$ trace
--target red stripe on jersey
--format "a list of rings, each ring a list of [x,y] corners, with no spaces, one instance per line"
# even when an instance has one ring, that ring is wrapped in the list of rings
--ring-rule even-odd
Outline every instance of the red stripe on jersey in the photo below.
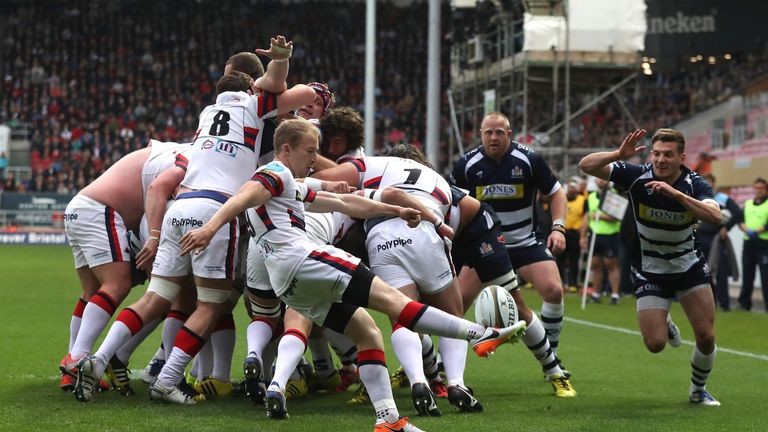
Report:
[[[351,262],[345,260],[339,257],[331,255],[326,252],[318,250],[311,252],[310,256],[332,262],[337,264],[347,269],[351,272],[353,272],[357,269],[357,265]]]
[[[364,182],[364,187],[367,188],[378,188],[382,179],[382,176],[378,176],[368,180],[368,181]]]
[[[309,190],[308,191],[303,200],[304,202],[308,202],[312,203],[315,199],[317,194],[312,190],[307,189]]]
[[[256,212],[264,224],[268,231],[274,230],[276,228],[272,222],[271,219],[268,214],[264,205],[262,205],[256,209]]]
[[[267,170],[263,170],[254,174],[250,180],[257,181],[263,185],[271,194],[274,197],[280,196],[284,190],[283,182],[279,176]]]
[[[431,195],[438,199],[439,202],[444,205],[448,205],[450,203],[447,197],[440,189],[436,187],[432,192]]]
[[[187,171],[189,162],[187,158],[181,154],[177,155],[176,154],[175,165],[175,166]]]
[[[358,171],[359,172],[365,172],[366,170],[366,165],[364,159],[360,158],[356,158],[349,161],[348,162],[354,165]]]
[[[254,149],[256,141],[259,133],[259,129],[247,127],[244,127],[244,142],[249,148]]]

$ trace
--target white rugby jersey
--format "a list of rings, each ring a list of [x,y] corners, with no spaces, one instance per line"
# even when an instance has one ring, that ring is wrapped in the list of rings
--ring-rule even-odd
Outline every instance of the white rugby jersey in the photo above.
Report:
[[[260,182],[271,193],[272,198],[259,207],[247,209],[246,213],[251,235],[256,239],[268,271],[271,285],[278,296],[288,289],[295,274],[302,263],[317,244],[306,235],[304,206],[311,204],[316,194],[304,184],[296,182],[290,170],[282,162],[274,161],[257,169],[250,180]]]
[[[156,177],[164,170],[174,165],[178,166],[186,171],[188,166],[188,159],[182,154],[187,150],[191,148],[191,143],[180,144],[175,142],[162,142],[151,139],[149,143],[151,150],[150,155],[144,165],[141,174],[142,178],[143,196],[145,200],[149,186]]]
[[[317,244],[324,245],[332,245],[337,243],[340,239],[344,237],[349,229],[355,222],[353,218],[341,212],[329,212],[319,213],[307,212],[305,214],[306,232],[309,239]]]
[[[276,117],[278,113],[276,94],[262,93],[256,96],[251,96],[244,92],[225,92],[218,95],[215,104],[207,106],[201,113],[197,133],[190,150],[185,155],[196,163],[190,165],[182,185],[192,189],[211,190],[233,195],[250,177],[256,169],[266,119]]]
[[[444,217],[448,211],[451,204],[451,192],[448,183],[435,171],[413,160],[394,157],[383,156],[357,158],[350,161],[357,169],[360,174],[360,178],[357,189],[377,189],[383,187],[395,187],[405,191],[417,198],[429,209],[439,216]]]

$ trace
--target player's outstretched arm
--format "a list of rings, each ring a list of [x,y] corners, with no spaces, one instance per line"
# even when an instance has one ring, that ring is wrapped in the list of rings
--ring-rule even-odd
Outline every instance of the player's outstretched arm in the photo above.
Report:
[[[441,218],[433,212],[428,210],[421,202],[402,190],[391,187],[375,190],[367,189],[358,192],[359,195],[393,205],[412,208],[419,211],[422,219],[435,225],[438,232],[442,237],[446,237],[451,239],[455,236],[452,228],[443,222]]]
[[[318,212],[326,212],[337,211],[348,215],[354,218],[365,219],[384,216],[394,216],[399,217],[407,221],[409,226],[413,228],[419,224],[421,220],[419,211],[411,208],[387,204],[366,198],[353,194],[334,194],[326,192],[318,192],[316,197],[311,206],[307,207],[307,211]]]
[[[606,180],[610,180],[610,169],[609,164],[616,161],[628,159],[645,150],[645,146],[634,147],[645,135],[646,131],[642,129],[638,129],[628,134],[625,138],[618,150],[607,152],[598,152],[590,154],[581,159],[579,163],[579,168],[587,174],[595,176]]]
[[[270,50],[256,49],[256,54],[262,55],[272,59],[268,64],[264,75],[256,80],[255,85],[261,90],[268,92],[277,94],[282,93],[287,90],[286,80],[289,68],[289,59],[292,53],[293,41],[286,41],[285,36],[279,35],[271,39]]]
[[[314,173],[312,178],[323,180],[329,180],[346,181],[351,186],[359,187],[360,179],[360,173],[354,164],[350,162],[346,162],[336,166]]]
[[[217,211],[208,222],[204,224],[201,228],[189,231],[181,238],[180,243],[181,248],[180,255],[185,255],[193,250],[202,251],[208,246],[212,237],[220,228],[234,219],[241,213],[249,208],[259,206],[268,201],[272,196],[270,192],[260,183],[255,181],[249,181],[241,187],[235,195],[229,198],[225,204],[220,208]]]
[[[314,101],[315,97],[315,91],[311,88],[303,84],[298,84],[283,92],[277,96],[277,108],[279,114],[284,114],[295,110]]]

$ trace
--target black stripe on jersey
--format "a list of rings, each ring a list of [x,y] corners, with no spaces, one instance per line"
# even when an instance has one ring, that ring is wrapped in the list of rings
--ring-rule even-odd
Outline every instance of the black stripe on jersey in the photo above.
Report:
[[[507,225],[501,225],[501,229],[503,232],[507,232],[516,230],[525,227],[532,225],[532,219],[529,218],[519,222],[513,224]]]
[[[266,170],[255,173],[250,180],[255,181],[260,183],[270,192],[273,197],[277,197],[283,193],[283,183],[279,176],[267,170]]]
[[[304,231],[306,231],[305,226],[305,221],[299,216],[291,209],[287,209],[287,212],[290,220],[291,226],[296,227]]]
[[[354,264],[344,261],[336,257],[331,256],[325,253],[314,251],[308,256],[308,259],[312,259],[322,263],[326,264],[352,276],[357,268]],[[338,261],[334,260],[335,257]]]
[[[676,246],[692,240],[693,236],[693,232],[687,237],[683,240],[678,242],[672,241],[665,241],[661,240],[651,239],[638,232],[638,236],[644,240],[652,244],[668,246]]]
[[[670,253],[661,253],[647,250],[643,250],[642,254],[644,256],[666,260],[670,260],[693,253],[695,249],[689,248],[682,251]]]
[[[119,248],[120,246],[115,237],[113,237],[114,223],[114,217],[112,208],[105,206],[105,223],[110,250],[113,262],[121,261],[118,258]]]
[[[275,230],[276,228],[270,218],[268,214],[264,205],[262,205],[255,210],[257,214],[268,231]]]
[[[175,162],[175,166],[187,171],[189,162],[187,158],[181,154],[177,155],[176,154]]]
[[[357,159],[350,160],[349,163],[353,164],[356,168],[358,172],[364,172],[366,171],[366,167],[365,162],[362,158],[355,158]]]
[[[303,201],[306,202],[313,203],[316,197],[316,192],[310,189],[308,189],[308,192],[304,197]]]
[[[433,196],[443,205],[447,205],[451,203],[450,202],[447,197],[439,188],[435,187],[431,194]]]
[[[227,278],[234,280],[235,276],[235,255],[237,248],[237,231],[238,219],[236,218],[229,223],[229,238],[226,256],[225,259],[225,273]]]

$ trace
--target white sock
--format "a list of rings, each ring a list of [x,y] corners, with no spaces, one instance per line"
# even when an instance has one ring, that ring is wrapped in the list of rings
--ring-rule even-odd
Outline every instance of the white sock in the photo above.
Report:
[[[232,359],[236,342],[236,332],[232,315],[223,316],[220,322],[220,327],[224,327],[212,333],[210,339],[212,346],[214,357],[213,369],[211,375],[211,377],[224,382],[230,382],[231,378],[231,373]]]
[[[183,377],[186,365],[191,361],[192,357],[179,348],[175,346],[172,350],[171,355],[167,360],[160,373],[157,380],[165,387],[172,387],[177,385]]]
[[[81,298],[79,298],[72,315],[70,323],[70,336],[68,348],[67,352],[71,352],[77,337],[82,320],[82,316],[85,308],[87,304],[87,301]]]
[[[403,326],[417,332],[458,339],[469,340],[479,338],[485,331],[485,327],[467,320],[454,316],[436,308],[427,306],[418,302],[412,301],[403,308],[398,319],[398,323]]]
[[[158,318],[144,325],[140,331],[133,336],[121,347],[117,351],[115,355],[122,363],[127,365],[133,352],[157,327],[162,319]]]
[[[255,320],[248,325],[246,332],[247,332],[247,345],[248,355],[254,354],[257,358],[261,359],[265,348],[272,338],[273,332],[272,326],[263,321]]]
[[[284,390],[290,377],[295,371],[300,359],[303,355],[307,347],[304,335],[297,331],[288,329],[279,342],[277,353],[277,359],[275,363],[275,372],[271,382],[276,382],[279,387]]]
[[[706,388],[706,382],[715,362],[717,351],[716,345],[710,354],[704,354],[700,352],[697,346],[694,346],[691,362],[692,371],[691,378],[691,383],[689,389],[690,393],[707,389]]]
[[[384,352],[376,349],[363,350],[359,352],[359,367],[360,379],[367,391],[376,412],[377,422],[384,421],[391,423],[397,422],[399,418],[399,413],[395,404],[393,397],[386,364]]]
[[[548,377],[558,374],[563,374],[559,366],[552,351],[543,326],[541,322],[538,318],[535,313],[532,313],[532,318],[522,339],[523,341],[534,356],[544,368]]]
[[[95,355],[98,360],[94,371],[97,376],[103,375],[105,369],[115,351],[125,344],[132,336],[131,332],[127,326],[122,321],[115,321],[109,330],[104,340]]]
[[[559,340],[562,326],[564,311],[564,307],[563,303],[557,304],[543,302],[541,312],[541,320],[550,344],[551,349],[556,357],[559,344]]]
[[[418,334],[401,326],[397,326],[391,335],[392,349],[400,362],[412,386],[417,383],[427,383],[424,372],[422,359],[419,354],[421,351],[421,340]]]
[[[466,366],[466,360],[468,345],[467,340],[461,340],[442,337],[439,340],[439,348],[445,369],[446,377],[448,381],[448,385],[459,385],[465,388],[464,381],[464,373]]]
[[[77,359],[89,354],[95,342],[108,323],[117,306],[113,299],[107,294],[102,291],[99,291],[92,296],[85,308],[77,337],[71,351],[72,359]]]
[[[163,358],[168,359],[169,358],[174,345],[175,340],[179,330],[181,329],[185,322],[186,318],[172,316],[168,315],[165,320],[162,331],[162,342],[165,352]]]

